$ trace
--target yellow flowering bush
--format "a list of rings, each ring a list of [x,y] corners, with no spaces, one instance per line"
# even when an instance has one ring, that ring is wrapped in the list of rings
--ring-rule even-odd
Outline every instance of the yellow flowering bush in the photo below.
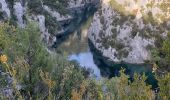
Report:
[[[54,89],[55,85],[55,81],[52,80],[51,77],[48,72],[43,72],[41,69],[40,71],[40,76],[43,82],[47,85],[49,89],[48,94],[49,94],[48,99],[51,100],[54,98],[52,94],[52,90]]]
[[[8,59],[6,55],[2,55],[0,56],[0,60],[2,63],[6,63]]]

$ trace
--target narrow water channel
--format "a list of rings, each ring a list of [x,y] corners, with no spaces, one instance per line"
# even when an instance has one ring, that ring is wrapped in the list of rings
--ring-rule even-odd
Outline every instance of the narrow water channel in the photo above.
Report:
[[[92,17],[89,17],[86,22],[81,25],[79,29],[69,35],[67,40],[64,41],[58,46],[57,50],[66,53],[67,56],[68,54],[68,60],[71,61],[76,61],[81,67],[85,67],[87,69],[91,70],[92,73],[91,74],[92,77],[99,78],[101,77],[100,71],[96,64],[95,64],[93,59],[93,55],[90,51],[88,43],[88,30],[92,21]]]

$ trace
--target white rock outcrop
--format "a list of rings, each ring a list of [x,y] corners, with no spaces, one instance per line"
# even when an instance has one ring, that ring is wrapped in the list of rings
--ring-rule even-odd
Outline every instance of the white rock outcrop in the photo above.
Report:
[[[11,15],[7,2],[4,0],[0,0],[0,3],[2,7],[0,9],[6,13],[8,18],[12,17],[11,16]]]
[[[17,22],[20,27],[24,28],[25,24],[24,23],[23,17],[25,12],[25,8],[21,5],[21,2],[15,2],[14,7],[14,13],[17,18]]]
[[[167,33],[166,28],[164,32],[159,31],[156,29],[162,26],[157,25],[153,25],[149,22],[145,23],[143,18],[149,12],[151,12],[153,17],[155,17],[158,13],[163,15],[164,14],[161,9],[155,6],[151,9],[146,7],[146,5],[151,2],[147,0],[138,0],[138,2],[135,2],[135,0],[112,0],[113,1],[117,2],[117,4],[121,5],[125,8],[124,11],[129,13],[129,15],[121,13],[114,8],[110,4],[111,0],[106,0],[102,0],[101,8],[95,13],[90,29],[89,27],[89,38],[92,42],[96,48],[102,52],[103,56],[107,57],[111,60],[115,62],[119,62],[123,61],[129,63],[135,64],[139,64],[143,63],[147,60],[150,60],[150,51],[149,47],[154,47],[155,45],[155,38],[153,34],[160,34]],[[125,55],[120,57],[121,54],[122,56],[122,51]],[[159,21],[162,22],[163,20]],[[106,47],[104,46],[109,45]],[[134,18],[131,17],[134,16]],[[117,44],[112,44],[115,43]],[[122,46],[124,47],[119,47]]]

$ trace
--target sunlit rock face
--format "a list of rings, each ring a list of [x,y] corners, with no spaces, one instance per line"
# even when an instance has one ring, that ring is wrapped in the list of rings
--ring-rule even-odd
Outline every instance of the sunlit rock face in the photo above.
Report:
[[[169,19],[170,17],[170,0],[110,0],[110,5],[113,7],[114,4],[116,4],[121,8],[123,9],[123,12],[128,12],[128,13],[136,15],[136,18],[139,19],[142,17],[146,18],[148,17],[148,13],[152,13],[153,19],[158,22],[160,23],[164,21]]]
[[[107,57],[111,60],[115,62],[121,62],[121,61],[129,63],[138,64],[144,63],[146,61],[150,60],[151,55],[150,52],[151,49],[156,46],[157,39],[162,36],[166,37],[166,34],[170,31],[168,22],[170,10],[169,9],[169,5],[166,10],[162,5],[167,5],[170,3],[167,4],[168,0],[166,2],[158,1],[153,2],[152,0],[103,0],[101,6],[101,8],[95,14],[93,21],[89,30],[89,38],[92,42],[96,48],[102,52],[103,56]]]

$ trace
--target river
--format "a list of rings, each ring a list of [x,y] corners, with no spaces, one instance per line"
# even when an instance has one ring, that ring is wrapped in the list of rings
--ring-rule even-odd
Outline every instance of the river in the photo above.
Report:
[[[91,74],[90,74],[92,77],[99,78],[101,77],[100,71],[96,64],[95,64],[93,59],[93,55],[90,50],[89,48],[88,41],[88,28],[89,28],[92,21],[92,17],[91,17],[87,19],[87,21],[80,26],[79,29],[69,35],[67,40],[63,41],[57,48],[57,51],[60,52],[65,53],[67,56],[69,61],[76,61],[81,67],[85,67],[86,69],[91,70]]]
[[[98,79],[102,77],[106,77],[110,78],[116,76],[118,76],[121,69],[122,68],[126,69],[125,72],[127,74],[131,76],[129,77],[133,77],[134,72],[142,74],[145,73],[146,76],[148,77],[146,81],[147,83],[152,85],[153,89],[157,87],[157,81],[155,78],[153,73],[152,72],[152,66],[148,64],[131,64],[123,63],[115,64],[115,63],[110,61],[106,58],[102,56],[102,54],[98,50],[94,48],[93,44],[88,40],[88,30],[92,21],[93,17],[92,17],[93,15],[89,16],[91,17],[87,16],[88,17],[87,19],[82,21],[79,25],[77,25],[78,28],[73,32],[69,33],[69,35],[58,45],[57,46],[56,51],[63,54],[66,54],[69,61],[75,61],[81,66],[91,71],[90,76],[95,78]]]

